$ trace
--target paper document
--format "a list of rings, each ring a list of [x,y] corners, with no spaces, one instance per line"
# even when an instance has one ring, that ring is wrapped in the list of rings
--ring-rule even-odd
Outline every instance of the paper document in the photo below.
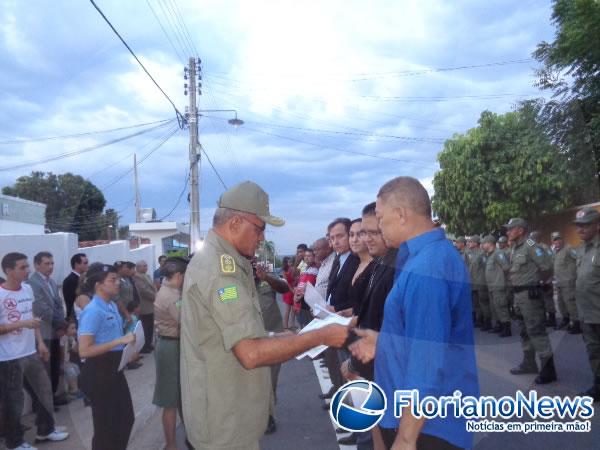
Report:
[[[298,333],[300,334],[319,329],[328,325],[337,323],[338,324],[346,326],[351,322],[351,318],[343,317],[333,313],[326,311],[328,315],[323,319],[315,318],[305,327]],[[316,358],[320,354],[327,349],[327,345],[319,345],[295,357],[299,360],[306,356],[310,357],[312,359]]]
[[[141,321],[138,321],[134,329],[133,333],[136,337],[135,342],[127,344],[123,350],[122,356],[118,369],[118,371],[122,371],[125,367],[131,360],[135,354],[140,352],[145,342],[145,337]]]
[[[320,294],[312,284],[307,283],[304,295],[304,300],[310,307],[314,315],[320,318],[325,318],[325,315],[320,312],[327,311],[327,305],[325,301]]]

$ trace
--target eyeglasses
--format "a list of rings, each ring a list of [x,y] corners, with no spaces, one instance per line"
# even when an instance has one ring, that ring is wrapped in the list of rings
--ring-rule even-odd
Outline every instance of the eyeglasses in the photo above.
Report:
[[[241,218],[254,226],[257,233],[258,234],[264,233],[264,232],[266,228],[266,224],[264,224],[261,226],[258,225],[252,221],[247,217],[242,215],[240,215]]]

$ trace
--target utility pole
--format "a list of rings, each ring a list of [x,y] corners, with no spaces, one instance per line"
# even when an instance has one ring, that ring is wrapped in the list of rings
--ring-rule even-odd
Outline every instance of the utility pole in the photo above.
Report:
[[[184,79],[189,79],[185,86],[185,93],[189,95],[189,112],[188,116],[189,136],[190,190],[190,252],[196,251],[201,241],[200,226],[199,176],[199,172],[200,156],[198,152],[199,141],[198,140],[198,113],[196,101],[196,82],[198,77],[198,94],[201,95],[201,62],[199,58],[197,60],[190,56],[188,67],[185,72]]]
[[[134,177],[135,199],[135,213],[136,223],[141,223],[141,200],[138,182],[137,161],[136,156],[134,152]]]

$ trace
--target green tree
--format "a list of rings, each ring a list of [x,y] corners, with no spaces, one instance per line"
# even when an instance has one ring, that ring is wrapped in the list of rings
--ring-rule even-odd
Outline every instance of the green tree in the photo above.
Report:
[[[46,226],[53,232],[71,232],[79,234],[79,240],[93,240],[98,238],[103,230],[108,225],[107,220],[112,220],[113,216],[105,217],[102,212],[106,203],[105,199],[101,191],[93,184],[82,177],[71,173],[57,175],[50,173],[35,171],[28,176],[19,177],[13,186],[7,186],[2,189],[3,194],[22,198],[46,204]]]
[[[541,107],[541,103],[529,101],[522,104],[517,110],[501,115],[485,111],[481,115],[477,127],[470,130],[465,135],[456,134],[444,144],[444,149],[437,155],[441,170],[435,174],[433,183],[434,187],[433,209],[452,234],[471,234],[495,231],[511,217],[533,218],[543,214],[560,210],[569,204],[571,189],[565,159],[556,146],[552,145],[537,118]]]
[[[533,56],[542,63],[543,67],[538,72],[538,86],[553,91],[554,99],[547,103],[542,111],[541,118],[552,138],[566,156],[571,170],[576,177],[578,185],[575,201],[580,204],[598,200],[600,187],[600,2],[596,0],[554,0],[552,21],[557,28],[554,42],[540,42]]]

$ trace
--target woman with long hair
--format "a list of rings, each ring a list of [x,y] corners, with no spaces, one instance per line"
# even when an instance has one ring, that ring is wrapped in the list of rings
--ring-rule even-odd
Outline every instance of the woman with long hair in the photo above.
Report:
[[[123,335],[123,322],[116,305],[113,300],[119,294],[119,281],[116,270],[113,266],[96,263],[91,265],[87,273],[86,287],[90,292],[94,292],[92,299],[82,312],[79,327],[79,356],[86,359],[82,369],[82,386],[91,403],[94,432],[92,442],[92,450],[126,450],[134,419],[133,407],[129,388],[124,373],[118,369],[125,345],[135,341],[135,336],[131,334]]]

